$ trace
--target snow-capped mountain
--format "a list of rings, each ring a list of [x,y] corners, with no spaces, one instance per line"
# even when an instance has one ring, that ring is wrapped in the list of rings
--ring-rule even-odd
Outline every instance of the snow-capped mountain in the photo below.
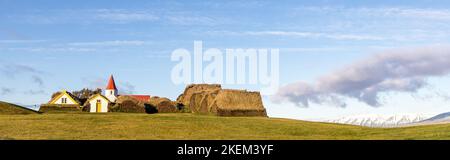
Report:
[[[345,124],[358,125],[370,127],[397,127],[409,124],[423,121],[432,117],[432,115],[420,114],[412,114],[390,115],[380,115],[372,114],[370,115],[359,115],[342,117],[337,119],[325,120],[321,120],[324,122]]]
[[[419,122],[421,124],[435,123],[439,123],[450,122],[450,112],[445,112],[447,113],[443,113],[432,117]]]

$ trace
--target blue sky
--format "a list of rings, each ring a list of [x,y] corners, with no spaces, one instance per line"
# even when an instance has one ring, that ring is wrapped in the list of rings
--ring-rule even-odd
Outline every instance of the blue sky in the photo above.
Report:
[[[38,104],[47,102],[51,93],[63,89],[74,90],[86,87],[98,87],[106,84],[106,80],[110,74],[114,74],[121,89],[127,92],[163,96],[175,99],[185,86],[171,83],[170,72],[175,63],[169,60],[171,52],[178,48],[192,49],[194,40],[202,40],[205,48],[280,48],[280,76],[281,86],[300,81],[313,82],[319,77],[351,63],[389,49],[404,48],[414,48],[433,45],[447,45],[450,40],[450,2],[425,0],[421,1],[244,1],[109,1],[63,1],[37,0],[33,1],[11,0],[0,0],[0,71],[2,71],[0,79],[0,100],[23,104]],[[428,86],[413,94],[407,93],[385,93],[383,106],[373,107],[350,98],[346,99],[348,106],[343,108],[325,104],[320,105],[314,104],[308,107],[299,107],[289,103],[274,104],[268,97],[264,97],[264,102],[270,116],[304,119],[373,113],[387,114],[402,113],[436,113],[450,111],[446,98],[431,95],[446,95],[450,90],[450,80],[447,74],[435,77],[427,77]]]

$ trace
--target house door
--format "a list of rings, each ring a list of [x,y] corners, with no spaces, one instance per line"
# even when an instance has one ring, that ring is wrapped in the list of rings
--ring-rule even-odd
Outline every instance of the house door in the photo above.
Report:
[[[101,104],[101,100],[97,100],[96,107],[96,112],[101,112],[101,106],[102,108]]]

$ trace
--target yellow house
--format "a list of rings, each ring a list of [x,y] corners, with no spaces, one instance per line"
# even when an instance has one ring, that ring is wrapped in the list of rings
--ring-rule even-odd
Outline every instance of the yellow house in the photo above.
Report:
[[[92,96],[85,102],[88,102],[90,107],[89,112],[98,112],[103,113],[108,112],[108,107],[110,104],[111,103],[109,99],[104,96],[100,94],[96,94]]]
[[[77,97],[71,94],[71,93],[64,90],[52,99],[50,100],[49,104],[56,105],[76,105],[81,106],[81,102],[76,98]]]
[[[81,111],[82,109],[81,104],[82,106],[83,102],[75,96],[69,92],[63,90],[53,97],[52,98],[48,103],[44,104],[41,105],[39,109],[40,112],[64,112]]]

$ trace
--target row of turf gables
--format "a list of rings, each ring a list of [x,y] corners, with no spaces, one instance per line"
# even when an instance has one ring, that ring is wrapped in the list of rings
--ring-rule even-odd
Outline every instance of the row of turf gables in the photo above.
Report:
[[[112,74],[102,94],[101,88],[94,91],[87,89],[79,91],[68,92],[66,90],[53,94],[51,100],[47,103],[40,106],[39,111],[44,113],[55,112],[82,112],[99,113],[114,112],[137,113],[191,113],[221,116],[258,116],[267,117],[267,113],[262,100],[261,94],[257,91],[253,91],[230,89],[223,89],[220,84],[194,84],[188,85],[175,101],[162,97],[146,95],[119,95],[119,93]]]
[[[118,95],[118,89],[116,86],[113,75],[111,75],[105,89],[104,94],[100,93],[95,94],[91,96],[87,99],[81,99],[69,92],[65,90],[61,91],[56,95],[45,105],[41,106],[41,110],[46,110],[49,108],[58,110],[64,108],[64,110],[80,110],[83,106],[88,108],[87,112],[96,113],[104,113],[109,112],[109,108],[115,104],[117,100],[120,96],[124,96],[131,97],[138,101],[146,102],[150,99],[150,95]]]

